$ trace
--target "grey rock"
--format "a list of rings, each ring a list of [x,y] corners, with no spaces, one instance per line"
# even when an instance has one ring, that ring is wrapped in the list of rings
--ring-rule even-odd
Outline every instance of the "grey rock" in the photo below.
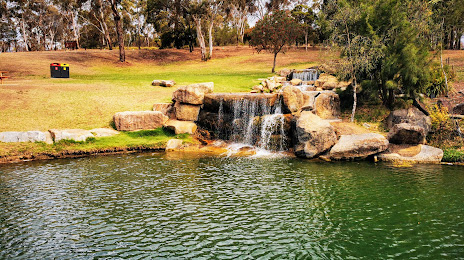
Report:
[[[0,142],[40,142],[53,143],[50,133],[46,132],[36,131],[28,131],[26,132],[1,132],[0,135]]]
[[[394,124],[406,123],[419,126],[424,129],[426,134],[430,132],[431,126],[431,118],[422,113],[421,111],[414,107],[411,108],[392,111],[386,120],[386,124],[389,129],[393,128]]]
[[[423,127],[406,123],[401,123],[399,124],[395,124],[388,134],[388,139],[391,143],[398,144],[425,144],[426,140],[426,135],[425,130]]]
[[[48,131],[51,133],[52,137],[55,142],[58,142],[62,140],[84,141],[88,140],[86,139],[88,138],[95,137],[89,130],[77,129],[65,129],[61,130],[57,129],[52,129]]]

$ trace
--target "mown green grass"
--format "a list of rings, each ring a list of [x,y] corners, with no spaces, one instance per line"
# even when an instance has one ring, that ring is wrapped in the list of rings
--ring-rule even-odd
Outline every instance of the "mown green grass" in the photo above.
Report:
[[[176,135],[159,127],[159,129],[153,130],[146,130],[134,132],[122,132],[117,135],[109,137],[91,138],[88,139],[84,142],[78,142],[70,140],[65,140],[52,144],[47,144],[42,142],[34,143],[0,143],[0,157],[23,155],[36,155],[45,153],[49,154],[53,154],[65,151],[94,151],[117,148],[131,148],[142,147],[147,149],[164,147],[168,140],[173,139],[180,139],[187,143],[193,142],[193,140],[188,134]]]

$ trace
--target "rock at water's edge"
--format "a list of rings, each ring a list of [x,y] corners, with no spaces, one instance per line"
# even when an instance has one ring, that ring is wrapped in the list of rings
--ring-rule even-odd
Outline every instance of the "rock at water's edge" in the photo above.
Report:
[[[175,133],[176,134],[183,134],[185,133],[190,134],[194,134],[197,128],[197,125],[192,121],[186,121],[172,120],[168,120],[163,127]]]
[[[331,159],[339,160],[360,159],[368,157],[370,155],[376,154],[385,151],[388,147],[389,143],[387,139],[383,136],[379,134],[373,133],[369,133],[365,134],[342,135],[339,140],[332,148],[329,153]]]
[[[309,158],[313,158],[318,155],[328,150],[335,144],[337,140],[335,132],[333,128],[329,122],[323,120],[318,116],[309,111],[303,111],[300,116],[297,120],[296,125],[296,138],[295,153],[298,157]]]
[[[166,151],[172,151],[177,150],[181,148],[183,143],[183,140],[177,139],[170,139],[167,143],[166,147]]]
[[[403,156],[397,153],[393,152],[387,150],[386,152],[382,153],[377,158],[382,161],[394,162],[398,162],[421,163],[430,163],[435,164],[440,163],[443,157],[443,152],[441,149],[426,145],[421,145],[421,148],[419,154],[412,156]]]

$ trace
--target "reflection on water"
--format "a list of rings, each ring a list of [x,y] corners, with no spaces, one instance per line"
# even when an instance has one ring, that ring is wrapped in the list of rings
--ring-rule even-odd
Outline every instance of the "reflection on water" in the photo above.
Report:
[[[30,163],[0,166],[0,259],[91,259],[95,258],[224,259],[259,259],[364,258],[368,259],[391,258],[424,258],[435,259],[464,257],[464,208],[462,202],[464,195],[464,171],[460,168],[444,166],[416,166],[409,168],[392,168],[381,164],[363,163],[315,163],[292,158],[265,159],[261,158],[211,158],[192,155],[143,154]]]

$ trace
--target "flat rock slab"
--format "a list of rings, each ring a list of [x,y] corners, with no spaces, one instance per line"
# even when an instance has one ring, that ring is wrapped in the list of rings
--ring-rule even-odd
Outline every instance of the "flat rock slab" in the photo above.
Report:
[[[62,130],[54,129],[48,130],[51,134],[54,141],[54,142],[58,142],[62,140],[84,141],[88,140],[86,139],[88,138],[95,137],[89,130],[77,129],[66,129]]]
[[[113,136],[119,134],[119,132],[113,129],[109,128],[96,128],[89,131],[96,137],[104,137]]]
[[[366,134],[342,135],[338,141],[331,149],[329,153],[329,158],[337,160],[341,160],[360,159],[368,157],[370,155],[376,154],[385,151],[388,147],[389,143],[387,139],[383,136],[379,134],[373,133],[368,133]]]
[[[168,120],[163,127],[175,133],[176,134],[183,134],[185,133],[190,134],[194,134],[197,129],[197,125],[192,121],[169,120]]]
[[[113,119],[117,130],[120,131],[150,130],[159,128],[163,126],[169,118],[160,111],[127,111],[125,112],[119,112],[114,115]]]
[[[0,132],[0,142],[45,142],[49,144],[53,143],[52,137],[50,133],[49,132],[33,131],[29,131],[25,132]]]
[[[425,163],[436,164],[440,163],[443,157],[443,152],[441,149],[426,145],[420,145],[420,151],[418,154],[411,156],[402,155],[397,152],[390,151],[390,149],[383,153],[379,154],[378,159],[382,161],[392,162],[399,163],[403,162],[414,163]]]

